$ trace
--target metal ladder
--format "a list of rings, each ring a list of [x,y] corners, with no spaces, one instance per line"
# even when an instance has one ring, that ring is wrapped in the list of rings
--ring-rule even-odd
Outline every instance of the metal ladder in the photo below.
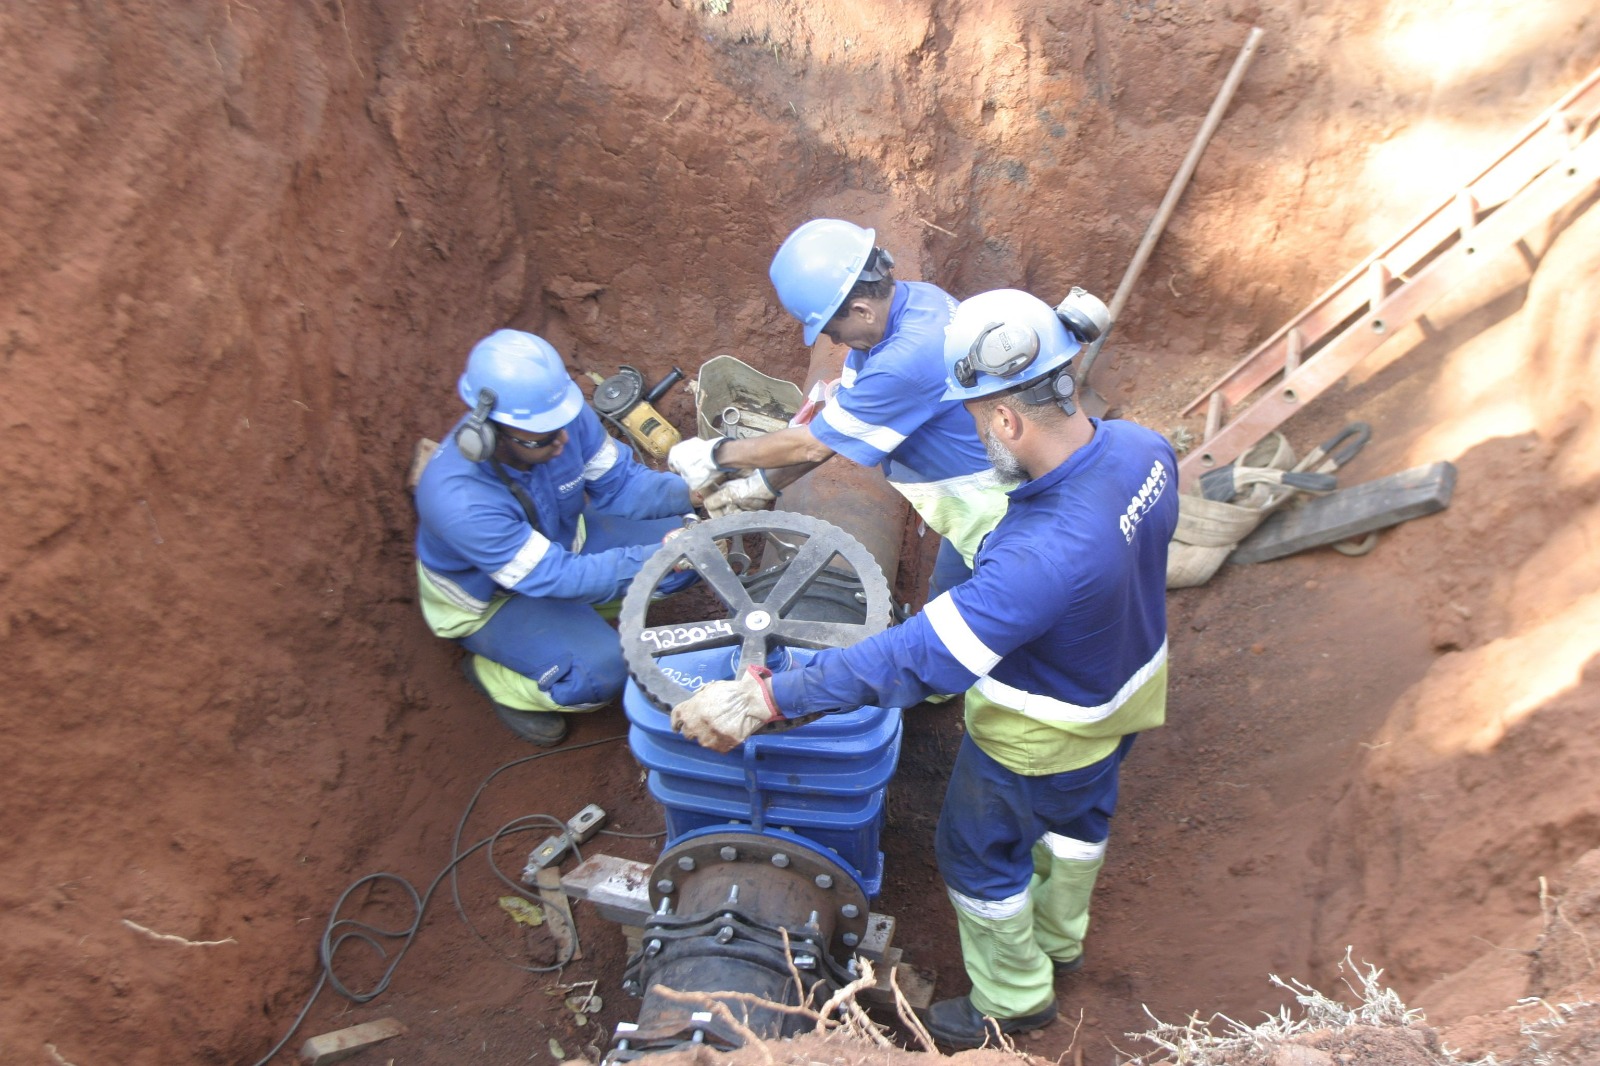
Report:
[[[1386,247],[1373,254],[1194,399],[1184,409],[1185,416],[1206,407],[1203,440],[1179,462],[1181,486],[1190,491],[1204,472],[1231,462],[1324,391],[1478,268],[1595,189],[1600,177],[1600,73],[1599,68],[1551,108],[1485,170]]]

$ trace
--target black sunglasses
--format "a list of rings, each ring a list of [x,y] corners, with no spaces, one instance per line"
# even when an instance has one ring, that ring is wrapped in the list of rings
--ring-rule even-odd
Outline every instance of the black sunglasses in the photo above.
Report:
[[[528,440],[522,439],[507,433],[501,435],[512,444],[527,450],[536,450],[548,447],[556,442],[562,431],[559,429],[544,437]]]

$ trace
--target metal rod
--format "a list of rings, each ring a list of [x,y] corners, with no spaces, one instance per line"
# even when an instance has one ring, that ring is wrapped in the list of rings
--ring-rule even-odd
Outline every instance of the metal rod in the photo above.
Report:
[[[1257,50],[1265,31],[1253,26],[1251,31],[1155,216],[1152,220],[1109,306],[1109,325],[1102,335],[1088,347],[1078,370],[1077,383],[1080,388],[1086,387],[1090,369],[1119,317],[1134,284],[1160,238],[1211,137],[1218,126]]]

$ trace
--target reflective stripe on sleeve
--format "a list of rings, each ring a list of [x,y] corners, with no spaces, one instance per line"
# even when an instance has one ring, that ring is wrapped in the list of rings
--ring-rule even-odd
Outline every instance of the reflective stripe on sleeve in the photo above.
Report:
[[[514,588],[540,562],[551,546],[551,542],[537,531],[530,530],[530,537],[512,559],[499,570],[489,575],[495,583],[505,588]]]
[[[898,432],[889,427],[869,424],[837,405],[830,405],[818,413],[817,418],[822,420],[839,433],[860,441],[885,454],[892,452],[906,439],[906,435]]]
[[[1102,859],[1106,853],[1107,841],[1088,842],[1053,833],[1046,833],[1040,839],[1055,859],[1073,861],[1094,861]]]
[[[1167,642],[1163,642],[1151,659],[1132,675],[1112,699],[1098,706],[1083,706],[1035,693],[1030,693],[986,676],[980,676],[975,686],[982,695],[1000,706],[1010,708],[1038,721],[1085,723],[1099,722],[1113,715],[1161,669],[1167,659]]]
[[[489,601],[480,600],[466,592],[459,584],[447,577],[419,564],[422,574],[443,599],[460,610],[474,614],[482,614],[487,611],[490,605]]]
[[[947,893],[953,905],[959,909],[977,917],[995,920],[1003,920],[1016,916],[1027,906],[1029,899],[1028,889],[1002,900],[994,901],[981,900],[966,896],[947,886]]]
[[[926,605],[923,611],[935,633],[948,651],[965,668],[983,680],[985,675],[997,665],[1001,657],[980,640],[962,617],[952,598],[951,593],[945,592]]]
[[[602,445],[588,461],[583,469],[582,476],[586,481],[593,481],[599,478],[609,471],[616,463],[619,453],[615,440],[609,436],[604,436]]]

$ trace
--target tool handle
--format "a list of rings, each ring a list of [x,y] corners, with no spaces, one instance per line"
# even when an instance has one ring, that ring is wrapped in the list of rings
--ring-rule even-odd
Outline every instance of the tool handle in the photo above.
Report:
[[[644,395],[644,402],[652,404],[663,396],[671,387],[684,379],[685,375],[681,369],[674,366],[667,375]]]

